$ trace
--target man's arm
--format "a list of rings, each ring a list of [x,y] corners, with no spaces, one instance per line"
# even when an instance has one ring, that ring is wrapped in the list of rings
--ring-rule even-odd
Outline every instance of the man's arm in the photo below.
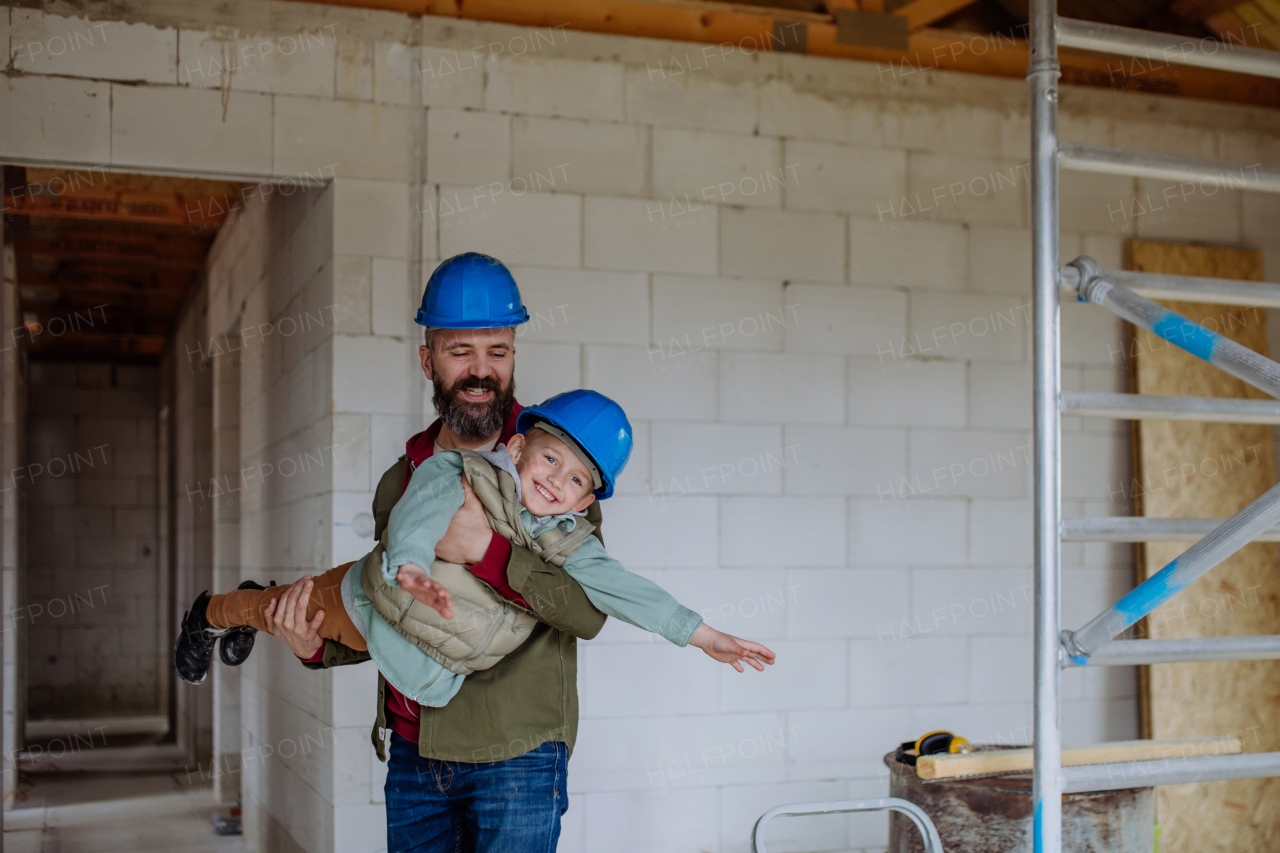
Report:
[[[490,528],[482,504],[467,485],[463,504],[453,517],[444,537],[437,543],[435,555],[444,561],[471,566],[474,573],[504,594],[514,592],[515,596],[507,595],[528,607],[545,624],[583,639],[591,639],[599,633],[607,617],[591,603],[580,585],[563,569],[545,562],[529,550],[507,542]],[[596,502],[588,509],[587,520],[595,525],[595,535],[603,542],[600,530],[602,516]]]
[[[303,578],[301,583],[295,583],[288,592],[270,602],[264,614],[272,624],[272,633],[285,642],[306,667],[315,669],[360,662],[370,659],[369,653],[355,651],[339,643],[322,639],[317,632],[325,616],[323,609],[317,611],[310,622],[305,618],[314,581],[308,575]]]
[[[581,585],[562,568],[546,563],[530,551],[520,546],[512,545],[507,568],[507,583],[526,600],[537,617],[548,625],[582,639],[593,639],[604,626],[607,616],[591,603]],[[588,508],[587,520],[595,525],[594,535],[604,544],[601,531],[602,517],[597,501]]]
[[[561,568],[545,563],[529,550],[503,541],[495,546],[494,538],[500,538],[490,527],[482,505],[469,486],[464,484],[464,498],[462,506],[453,516],[445,533],[436,546],[435,556],[448,562],[484,568],[476,574],[498,589],[508,586],[527,602],[529,607],[540,620],[554,628],[584,639],[594,638],[602,628],[607,616],[592,605],[579,584]],[[375,537],[380,537],[390,516],[392,507],[400,498],[407,478],[412,476],[404,457],[384,473],[378,485],[374,500]],[[595,535],[603,541],[600,531],[602,517],[597,502],[588,509],[587,520],[596,525]],[[490,565],[501,561],[502,551],[507,549],[511,552],[504,564]],[[325,659],[329,657],[328,646],[337,644],[326,643]],[[339,661],[349,662],[339,654]]]

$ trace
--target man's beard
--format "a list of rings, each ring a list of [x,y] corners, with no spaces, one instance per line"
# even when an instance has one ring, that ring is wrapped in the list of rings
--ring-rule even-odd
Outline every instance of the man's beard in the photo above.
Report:
[[[469,376],[462,378],[446,389],[438,375],[433,381],[433,404],[444,425],[461,438],[467,440],[476,440],[493,436],[504,427],[514,408],[515,398],[515,382],[514,376],[504,390],[494,376],[480,378]],[[489,401],[481,403],[469,403],[462,396],[462,388],[480,388],[493,392],[493,397]]]

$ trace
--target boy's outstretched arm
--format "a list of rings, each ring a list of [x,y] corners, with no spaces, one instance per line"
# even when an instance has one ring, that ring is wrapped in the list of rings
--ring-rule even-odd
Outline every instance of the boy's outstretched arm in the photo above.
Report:
[[[718,661],[731,664],[738,672],[745,672],[740,661],[745,661],[759,672],[764,670],[762,663],[772,665],[775,661],[777,655],[763,645],[726,634],[710,627],[704,622],[693,632],[688,644],[700,648],[708,655]]]

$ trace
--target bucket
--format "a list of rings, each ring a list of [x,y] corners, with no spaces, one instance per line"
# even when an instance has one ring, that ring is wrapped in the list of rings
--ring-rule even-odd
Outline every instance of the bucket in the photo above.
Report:
[[[915,767],[896,761],[892,751],[883,758],[890,772],[890,796],[902,798],[919,806],[934,820],[946,853],[1032,853],[1032,777],[1029,773],[994,777],[925,782],[916,776]],[[1153,787],[1068,794],[1063,796],[1062,850],[1066,853],[1151,853],[1154,845],[1155,800]],[[924,853],[919,833],[907,817],[894,813],[890,819],[889,853]]]

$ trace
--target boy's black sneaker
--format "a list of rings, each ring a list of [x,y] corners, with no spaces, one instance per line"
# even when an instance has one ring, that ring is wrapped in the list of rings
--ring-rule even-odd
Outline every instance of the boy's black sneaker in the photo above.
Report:
[[[258,630],[248,626],[238,626],[222,636],[218,645],[219,657],[226,666],[238,666],[244,663],[252,651]],[[263,590],[267,588],[253,581],[245,581],[237,587],[242,590],[246,589]],[[275,586],[276,582],[272,581],[270,586]]]
[[[195,685],[202,683],[207,677],[212,661],[213,648],[216,642],[228,630],[213,628],[207,621],[206,612],[211,596],[207,589],[197,597],[190,610],[184,614],[174,651],[174,663],[176,671],[184,682]]]

